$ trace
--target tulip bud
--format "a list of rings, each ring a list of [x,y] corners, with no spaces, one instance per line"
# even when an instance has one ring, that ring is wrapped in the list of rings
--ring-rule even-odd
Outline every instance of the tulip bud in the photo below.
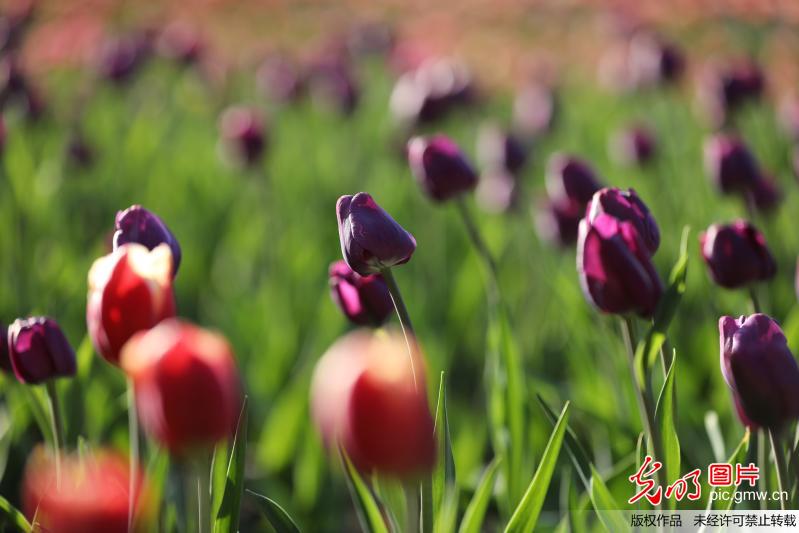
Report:
[[[629,221],[635,226],[638,235],[644,243],[650,255],[655,254],[660,242],[660,236],[657,224],[646,206],[633,189],[625,191],[615,188],[605,188],[594,194],[588,209],[587,216],[592,224],[600,214],[607,214],[621,221]]]
[[[799,388],[799,368],[787,344],[787,340],[778,324],[766,314],[755,314],[748,317],[741,316],[738,320],[728,316],[722,316],[719,322],[721,371],[743,415],[742,420],[747,425],[754,425],[777,430],[799,417],[799,397],[796,393]]]
[[[311,415],[327,447],[342,446],[358,469],[365,472],[375,472],[402,479],[412,478],[432,471],[436,458],[436,441],[433,422],[427,402],[423,360],[415,355],[409,356],[406,344],[402,337],[394,333],[386,335],[372,335],[363,331],[356,331],[342,338],[332,345],[317,363],[311,383]]]
[[[706,170],[711,180],[722,193],[727,194],[736,191],[743,191],[748,189],[761,178],[759,166],[754,156],[749,150],[742,140],[732,135],[719,134],[707,140],[704,147],[704,156]]]
[[[386,268],[405,263],[410,259],[416,247],[416,242],[413,236],[403,228],[384,210],[380,207],[368,193],[361,192],[353,196],[343,196],[338,199],[336,207],[340,239],[343,256],[350,268],[363,276],[377,273]]]
[[[240,381],[231,349],[224,337],[176,319],[169,319],[149,330],[137,334],[124,347],[120,358],[122,367],[133,380],[137,406],[141,424],[151,437],[167,447],[174,456],[212,447],[218,442],[233,434],[242,405]]]
[[[764,92],[766,83],[763,72],[757,64],[749,60],[726,66],[718,70],[708,70],[704,75],[700,89],[700,97],[707,109],[709,115],[717,127],[726,124],[735,113],[747,103],[759,100]]]
[[[170,24],[162,31],[157,40],[156,47],[159,54],[164,58],[176,61],[186,66],[195,64],[199,62],[203,55],[205,45],[202,38],[196,29],[182,22],[175,22]]]
[[[233,163],[243,166],[253,166],[260,162],[266,143],[263,122],[255,110],[239,106],[233,106],[224,111],[220,118],[219,126],[222,148]]]
[[[476,190],[476,199],[481,208],[488,212],[497,213],[507,212],[515,207],[518,201],[520,193],[519,178],[506,169],[499,167],[492,167],[483,172],[480,177],[480,181]]]
[[[746,193],[747,201],[757,210],[763,212],[768,212],[774,210],[780,203],[782,199],[782,192],[774,179],[770,176],[763,174],[761,178],[754,182]]]
[[[478,136],[477,147],[478,159],[483,168],[503,168],[512,173],[517,173],[523,169],[527,159],[527,149],[522,142],[511,134],[504,132],[496,126],[488,125],[481,128]]]
[[[172,272],[172,278],[176,275],[181,262],[182,254],[180,246],[174,235],[158,216],[139,205],[134,205],[129,208],[117,213],[115,221],[115,232],[113,236],[113,246],[115,250],[126,244],[133,243],[141,244],[149,250],[153,250],[161,244],[167,244],[171,252]]]
[[[560,153],[551,155],[547,166],[546,179],[546,186],[549,197],[556,203],[563,205],[574,202],[584,207],[590,202],[594,195],[601,187],[594,171],[587,163],[579,158]],[[585,213],[583,208],[580,218]],[[575,225],[575,237],[576,235],[576,223]]]
[[[137,332],[149,329],[165,319],[175,315],[175,307],[171,276],[172,269],[170,248],[164,243],[150,251],[140,244],[133,243],[121,246],[112,253],[96,260],[89,272],[89,288],[87,308],[87,324],[89,333],[95,348],[106,360],[115,365],[119,364],[120,352],[127,341]]]
[[[515,129],[526,136],[535,137],[548,133],[553,129],[558,111],[558,104],[557,95],[551,87],[538,83],[532,83],[523,88],[515,97],[513,111],[513,118]]]
[[[639,234],[633,222],[615,218],[608,213],[600,213],[580,221],[578,233],[577,256],[577,268],[584,296],[600,310],[607,313],[622,314],[634,312],[643,317],[652,317],[664,289],[650,258],[650,250]]]
[[[280,103],[294,102],[301,97],[305,89],[305,83],[304,76],[300,71],[299,67],[288,58],[281,55],[274,55],[261,63],[256,73],[256,83],[258,88],[267,98]]]
[[[25,469],[22,493],[22,507],[26,516],[32,521],[35,515],[37,529],[51,533],[78,533],[83,532],[128,533],[129,496],[130,492],[130,470],[128,464],[121,458],[109,452],[103,452],[87,457],[61,455],[60,485],[54,459],[43,448],[35,448]],[[146,516],[150,508],[143,476],[138,474],[134,499],[138,517]],[[133,532],[143,531],[140,524],[134,524]]]
[[[727,225],[713,224],[699,236],[702,255],[708,267],[711,276],[718,285],[732,289],[742,287],[754,282],[768,280],[775,276],[777,268],[776,262],[768,248],[764,236],[753,226],[742,219]]]
[[[621,164],[642,166],[651,161],[655,155],[657,149],[656,140],[651,130],[643,126],[638,125],[618,132],[611,142],[611,153]]]
[[[142,58],[139,54],[140,49],[138,43],[134,38],[128,37],[122,37],[123,38],[109,39],[103,43],[99,51],[97,61],[97,68],[100,76],[113,83],[118,84],[122,84],[128,81],[135,75],[142,63]]]
[[[415,177],[423,189],[434,202],[442,202],[474,189],[477,185],[478,177],[475,171],[455,142],[443,135],[437,135],[429,138],[415,137],[408,142],[408,162]]]
[[[585,206],[576,202],[568,200],[564,201],[549,199],[539,201],[534,213],[535,226],[539,237],[543,240],[565,248],[574,245],[577,240],[579,224],[585,215]]]
[[[646,87],[674,82],[678,80],[684,70],[685,62],[681,51],[672,43],[668,43],[648,32],[642,31],[635,36],[630,43],[629,62],[630,75],[636,87]]]
[[[7,337],[9,357],[13,371],[19,381],[23,383],[36,384],[58,377],[74,376],[76,369],[76,358],[75,353],[58,324],[52,319],[45,317],[31,317],[26,319],[17,319],[8,329]]]
[[[309,78],[309,84],[311,95],[315,103],[323,108],[335,110],[345,116],[350,116],[355,110],[360,99],[360,92],[357,81],[348,65],[344,61],[336,60],[334,61],[323,61],[312,68]]]
[[[381,274],[374,274],[367,276],[362,276],[355,272],[341,259],[331,264],[329,270],[329,279],[332,298],[348,319],[359,325],[371,325],[376,327],[382,325],[390,315],[394,309],[393,303],[387,286]]]
[[[91,147],[83,136],[79,134],[74,134],[68,141],[66,149],[66,156],[68,163],[77,168],[84,169],[90,168],[94,162],[95,156]]]

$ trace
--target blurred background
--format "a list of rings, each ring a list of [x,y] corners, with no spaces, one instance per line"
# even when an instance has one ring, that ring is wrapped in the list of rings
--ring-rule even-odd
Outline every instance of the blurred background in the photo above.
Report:
[[[669,339],[677,354],[678,427],[686,470],[728,456],[743,434],[718,367],[718,317],[750,312],[746,293],[713,286],[701,261],[697,237],[710,224],[747,216],[745,203],[717,194],[703,166],[702,142],[720,127],[740,132],[778,188],[778,202],[752,214],[778,260],[779,276],[760,291],[765,308],[783,325],[795,354],[799,347],[799,319],[793,282],[799,243],[796,221],[799,203],[792,159],[799,115],[791,112],[799,69],[799,3],[787,1],[570,1],[360,2],[210,1],[205,2],[42,1],[3,4],[5,36],[0,74],[5,128],[0,196],[0,321],[35,313],[56,317],[81,356],[81,378],[58,383],[67,403],[69,445],[128,447],[124,378],[90,351],[85,328],[86,275],[93,260],[107,252],[116,212],[138,202],[159,215],[180,239],[184,258],[176,285],[179,315],[223,332],[234,346],[251,401],[247,485],[283,504],[306,531],[348,531],[357,525],[336,459],[327,457],[308,418],[308,386],[314,363],[335,339],[352,328],[330,299],[327,270],[341,254],[333,207],[339,196],[366,190],[419,241],[413,260],[395,271],[428,360],[430,377],[448,371],[450,422],[462,501],[467,501],[482,470],[491,458],[483,385],[486,328],[484,277],[453,207],[429,203],[411,177],[402,148],[411,132],[444,132],[457,140],[487,177],[494,168],[477,158],[480,134],[488,124],[517,135],[529,156],[526,166],[516,173],[512,203],[488,181],[473,208],[498,263],[526,375],[525,431],[529,435],[525,479],[532,474],[552,428],[534,398],[538,393],[554,406],[572,401],[571,423],[619,502],[628,499],[640,427],[616,321],[591,309],[578,286],[573,247],[535,226],[545,193],[544,175],[549,156],[558,151],[578,155],[593,165],[603,184],[636,188],[660,224],[663,243],[653,260],[664,280],[676,260],[683,227],[690,226],[688,289]],[[0,494],[16,503],[27,452],[41,439],[22,394],[4,377],[0,413]],[[544,507],[543,530],[562,526],[566,509],[589,507],[564,455]],[[719,108],[715,86],[727,66],[741,63],[762,69],[761,89],[742,106]],[[619,134],[643,124],[654,136],[655,156],[639,160],[614,148]],[[434,94],[421,96],[401,84],[404,76],[433,61]],[[219,115],[233,105],[249,109],[258,119],[226,129]],[[256,503],[245,497],[241,531],[262,531]],[[665,43],[679,51],[678,75],[668,75],[661,59]],[[499,527],[499,511],[492,505],[486,529]],[[261,144],[242,144],[257,129]]]

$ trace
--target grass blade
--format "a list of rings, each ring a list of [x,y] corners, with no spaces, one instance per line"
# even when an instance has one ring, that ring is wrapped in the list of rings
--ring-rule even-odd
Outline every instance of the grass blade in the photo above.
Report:
[[[245,397],[242,406],[230,453],[230,458],[227,468],[223,495],[215,518],[214,533],[236,533],[238,529],[241,501],[244,488],[244,477],[247,437],[247,424],[248,418],[247,397]]]
[[[437,516],[441,509],[447,492],[457,491],[455,469],[447,411],[446,390],[446,377],[445,372],[441,372],[439,391],[435,417],[435,428],[438,445],[439,454],[435,470],[432,475],[432,493],[435,515]]]
[[[349,490],[363,531],[370,533],[388,533],[388,528],[386,524],[374,495],[371,490],[365,483],[358,472],[349,459],[343,449],[339,448],[340,457],[345,471]]]
[[[708,511],[713,509],[713,502],[716,501],[720,503],[715,510],[727,511],[731,510],[735,504],[733,496],[737,489],[737,487],[733,485],[728,487],[713,487],[709,497],[707,507]],[[749,449],[750,441],[750,431],[747,429],[742,439],[730,457],[727,462],[730,464],[744,463]],[[729,493],[728,497],[713,498],[715,493]]]
[[[261,509],[267,520],[276,533],[299,533],[300,529],[288,513],[275,501],[265,496],[248,489],[246,489],[246,492],[256,498],[261,505]]]
[[[600,520],[603,525],[608,532],[611,533],[630,530],[621,512],[622,507],[618,504],[611,494],[598,472],[591,466],[590,498]]]
[[[491,499],[499,467],[502,462],[502,456],[495,458],[486,468],[473,496],[466,509],[459,528],[459,533],[480,533],[485,515],[487,509]]]
[[[4,497],[0,496],[0,524],[4,524],[12,526],[17,530],[27,533],[32,531],[32,526],[25,517],[23,513],[11,505]]]
[[[565,442],[567,451],[572,459],[573,464],[577,472],[583,483],[586,490],[590,490],[590,461],[587,453],[571,428],[567,427],[565,438]],[[550,407],[540,395],[535,395],[550,422],[554,426],[556,424],[557,418],[555,411]]]
[[[538,468],[525,494],[512,516],[505,530],[507,532],[534,531],[555,468],[566,431],[569,413],[569,404],[567,401],[551,435]]]
[[[656,410],[656,421],[662,441],[662,448],[664,456],[662,460],[665,466],[666,480],[672,482],[680,477],[680,444],[676,429],[675,371],[676,365],[676,352],[675,352],[658,400]],[[668,503],[673,509],[676,504],[676,500],[669,498]]]

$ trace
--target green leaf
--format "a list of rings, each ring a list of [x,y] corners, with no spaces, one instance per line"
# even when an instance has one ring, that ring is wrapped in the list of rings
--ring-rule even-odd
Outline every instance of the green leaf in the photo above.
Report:
[[[568,401],[564,407],[552,433],[536,472],[521,501],[512,516],[505,530],[507,532],[534,531],[558,458],[568,423],[569,409]]]
[[[11,505],[4,497],[0,496],[0,524],[5,524],[14,527],[17,531],[28,532],[32,531],[32,526],[25,517],[23,513]]]
[[[235,434],[232,442],[229,462],[227,466],[223,494],[218,506],[214,526],[214,533],[237,533],[242,494],[244,490],[244,476],[247,440],[248,399],[245,395],[240,413]],[[217,500],[217,491],[223,488],[216,484],[218,479],[213,479],[213,501]],[[217,467],[211,474],[216,478]],[[218,455],[213,459],[216,463]]]
[[[718,415],[715,411],[711,410],[705,414],[704,421],[705,428],[713,451],[715,462],[723,462],[725,455],[725,449],[724,440],[719,423]]]
[[[299,533],[300,530],[294,521],[286,511],[275,501],[265,496],[248,489],[245,489],[247,493],[255,497],[261,505],[261,509],[270,525],[274,529],[276,533]]]
[[[607,531],[611,533],[626,531],[630,529],[626,522],[623,515],[620,511],[622,508],[614,499],[598,472],[591,466],[590,498],[600,520]]]
[[[434,525],[432,529],[432,533],[454,533],[457,516],[458,502],[457,492],[453,491],[447,491],[437,513]]]
[[[295,457],[298,444],[307,420],[308,383],[309,375],[303,371],[287,388],[278,395],[261,432],[257,446],[256,460],[268,471],[273,472],[280,470],[290,463]],[[274,436],[280,434],[280,439]]]
[[[52,427],[50,420],[50,412],[49,401],[41,389],[41,387],[37,387],[16,383],[15,387],[23,396],[45,440],[51,447],[54,439]]]
[[[717,502],[716,510],[727,511],[731,510],[735,504],[733,497],[737,489],[736,485],[732,485],[728,487],[713,487],[708,500],[707,511],[714,509],[713,502]],[[749,449],[751,435],[749,430],[747,429],[742,439],[726,463],[732,464],[744,463]],[[714,493],[729,494],[729,496],[714,498]]]
[[[662,448],[663,458],[657,458],[665,464],[666,481],[670,483],[680,477],[680,444],[676,429],[675,369],[676,365],[676,350],[674,355],[660,394],[657,404],[655,416],[662,442]],[[668,502],[672,509],[677,504],[675,500],[669,498]]]
[[[432,474],[432,492],[434,511],[437,517],[447,493],[452,491],[457,492],[455,466],[454,462],[447,411],[446,388],[446,373],[442,371],[440,375],[440,383],[435,418],[435,430],[438,443],[438,458],[436,466]]]
[[[480,533],[485,515],[487,509],[491,499],[499,467],[502,462],[502,457],[498,456],[491,462],[485,470],[472,498],[467,507],[460,525],[459,533]]]
[[[349,459],[343,449],[339,448],[339,452],[346,475],[348,487],[362,528],[365,532],[372,533],[388,533],[388,528],[384,520],[375,497],[371,490],[365,483],[358,472]]]
[[[565,439],[565,444],[574,466],[587,491],[590,487],[590,472],[591,464],[587,453],[575,434],[570,427],[567,427]],[[550,407],[540,395],[535,395],[539,403],[553,427],[556,424],[557,418],[555,411]]]
[[[635,358],[636,362],[636,372],[639,383],[643,388],[646,384],[644,377],[648,374],[649,370],[656,361],[659,353],[666,339],[666,333],[675,315],[679,304],[686,289],[686,283],[688,259],[687,251],[690,228],[686,225],[683,230],[680,249],[680,254],[670,274],[669,285],[662,297],[653,319],[653,324],[644,338],[637,346]]]
[[[506,309],[498,302],[489,312],[488,341],[488,371],[489,409],[493,446],[498,455],[508,458],[504,466],[509,501],[514,501],[521,496],[522,483],[524,439],[524,397],[523,374],[518,345],[513,336]]]

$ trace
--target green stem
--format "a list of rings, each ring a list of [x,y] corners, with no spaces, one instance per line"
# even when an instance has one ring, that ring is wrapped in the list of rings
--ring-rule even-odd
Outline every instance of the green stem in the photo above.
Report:
[[[482,261],[487,269],[491,284],[489,288],[493,291],[498,291],[498,269],[495,261],[472,216],[463,198],[458,198],[455,203],[470,239]]]
[[[129,432],[129,497],[128,532],[133,531],[133,527],[135,515],[135,507],[138,488],[139,458],[139,431],[134,387],[132,380],[128,377],[127,384],[128,414]]]
[[[57,484],[60,488],[61,480],[61,451],[64,446],[63,427],[60,404],[54,380],[48,380],[45,385],[47,394],[49,398],[51,410],[51,420],[53,435],[53,447],[56,469],[56,476]]]
[[[757,292],[754,286],[750,286],[748,289],[750,300],[754,313],[761,313],[761,307],[759,299],[757,295]]]
[[[774,429],[769,429],[768,431],[777,469],[777,476],[778,488],[782,496],[788,486],[787,483],[787,466],[784,452],[779,435]],[[781,510],[787,510],[787,500],[780,498]]]
[[[655,419],[655,413],[654,406],[648,391],[651,391],[651,386],[646,387],[646,392],[639,383],[635,367],[635,340],[633,336],[633,323],[630,317],[626,316],[621,319],[621,324],[622,334],[626,348],[628,365],[633,383],[633,387],[635,391],[642,424],[651,444],[650,450],[653,454],[655,460],[664,461],[664,455],[661,448],[661,442],[659,433]],[[645,375],[645,381],[649,383],[649,377]]]
[[[421,485],[414,483],[405,483],[403,486],[406,504],[405,509],[406,513],[405,522],[405,531],[408,533],[418,533],[420,529],[420,499],[421,495],[420,490]]]
[[[390,268],[384,268],[381,273],[388,287],[390,295],[399,319],[400,325],[408,350],[414,381],[414,385],[419,385],[416,376],[415,361],[418,354],[415,333],[411,320],[400,291],[392,272]]]

